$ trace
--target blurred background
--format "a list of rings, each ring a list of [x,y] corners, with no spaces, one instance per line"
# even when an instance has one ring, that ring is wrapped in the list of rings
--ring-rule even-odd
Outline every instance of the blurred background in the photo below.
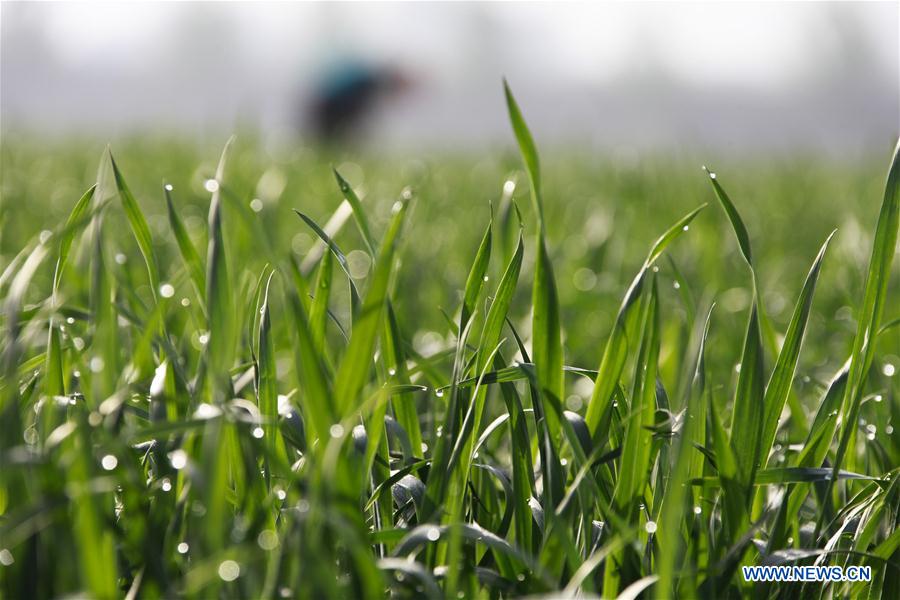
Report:
[[[76,133],[111,139],[140,131],[216,136],[243,128],[258,131],[272,144],[337,135],[334,120],[349,122],[354,143],[376,140],[379,148],[466,148],[509,140],[500,87],[501,76],[509,78],[540,142],[573,144],[622,152],[683,147],[729,152],[806,150],[845,155],[892,142],[898,132],[900,53],[900,3],[728,2],[688,3],[354,3],[178,2],[62,3],[2,2],[1,131]]]

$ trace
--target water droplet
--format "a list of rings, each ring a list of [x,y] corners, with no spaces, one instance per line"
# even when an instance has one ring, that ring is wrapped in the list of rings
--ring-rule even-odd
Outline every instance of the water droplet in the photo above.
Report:
[[[710,172],[709,175],[710,179],[715,180],[716,178],[717,177],[715,172]]]
[[[52,235],[52,232],[49,230],[42,230],[39,235],[40,243],[42,244],[48,241]]]
[[[201,403],[194,412],[194,417],[198,419],[211,419],[219,416],[223,412],[218,407],[208,403]]]
[[[893,377],[896,372],[896,368],[893,364],[889,363],[885,363],[882,369],[883,374],[887,377]]]
[[[75,346],[76,350],[80,351],[84,349],[85,345],[83,338],[77,337],[76,337],[72,339],[73,345]],[[80,375],[81,374],[77,375],[76,376],[76,377]]]
[[[280,500],[285,500],[287,494],[285,490],[281,489],[277,489],[276,491],[276,495],[279,499]]]
[[[261,531],[257,538],[257,543],[260,548],[267,551],[275,549],[279,543],[278,537],[275,531],[268,529]]]
[[[503,193],[506,195],[511,195],[514,193],[516,185],[514,181],[510,180],[506,180],[503,185]]]
[[[219,182],[214,179],[209,179],[204,182],[204,187],[207,191],[212,193],[218,191],[219,187]]]
[[[164,186],[166,191],[173,191],[174,188],[173,187],[171,184],[167,184]]]
[[[106,455],[101,459],[101,464],[104,469],[108,471],[115,469],[118,463],[117,458],[113,455]]]
[[[871,441],[875,440],[876,434],[871,432],[866,435],[867,440]]]
[[[172,486],[171,482],[169,478],[164,478],[162,481],[161,488],[164,492],[168,492],[172,490]]]
[[[257,439],[261,439],[264,435],[264,430],[260,427],[255,427],[252,431],[252,436]]]
[[[894,429],[892,425],[889,425],[885,427],[885,433],[888,435],[892,435],[894,431]]]
[[[427,453],[429,448],[427,444],[423,442],[421,445],[421,450],[423,454]]]
[[[70,317],[66,319],[66,323],[70,325],[71,325],[75,323],[75,319],[71,317]]]
[[[440,389],[439,389],[435,391],[437,397],[443,397],[444,393],[444,390]]]
[[[208,343],[209,339],[209,334],[207,333],[203,333],[198,336],[198,341],[201,345],[205,345]]]
[[[701,506],[697,505],[693,507],[693,510],[694,514],[698,515],[702,514],[702,510]]]
[[[34,426],[26,428],[23,434],[23,438],[27,445],[32,445],[32,446],[37,444],[39,440],[39,436]]]
[[[650,534],[651,534],[655,533],[657,529],[657,525],[656,522],[652,521],[648,521],[645,525],[645,531]]]
[[[676,289],[680,289],[680,284],[678,281],[674,281],[673,284],[673,288]]]
[[[655,265],[652,268],[652,272],[657,273],[659,272],[659,267]]]
[[[181,302],[180,302],[183,307],[187,307],[190,306],[191,302],[190,302],[189,298],[185,297],[181,299]]]
[[[342,425],[338,424],[335,424],[330,427],[330,435],[334,438],[341,438],[344,434],[344,429]]]
[[[290,598],[294,595],[291,589],[287,587],[284,587],[280,588],[279,593],[282,598]]]
[[[296,510],[301,513],[307,513],[310,509],[310,505],[308,501],[304,499],[298,501],[296,506]]]
[[[489,281],[489,277],[490,276],[486,275],[483,277],[483,281],[485,282]]]
[[[178,449],[170,453],[169,456],[170,462],[173,468],[177,470],[183,469],[187,464],[188,457],[186,452],[182,449]]]
[[[169,298],[173,297],[175,292],[175,288],[169,283],[164,283],[160,288],[160,295],[164,298]]]
[[[882,402],[883,398],[882,395],[879,394],[874,396],[874,401],[877,402]]]
[[[427,539],[433,542],[439,540],[441,533],[438,527],[432,527],[427,530],[426,535]]]
[[[177,552],[181,554],[186,554],[189,550],[189,546],[186,542],[182,542],[177,545]]]
[[[263,206],[262,201],[258,198],[254,198],[250,203],[250,207],[254,212],[258,213],[262,210]]]
[[[105,363],[102,357],[96,356],[90,360],[89,366],[90,370],[94,373],[98,373],[102,371],[105,367]]]
[[[402,207],[402,202],[398,200],[392,205],[392,209],[391,210],[392,214],[397,214],[395,213],[399,212]]]
[[[13,565],[15,561],[13,555],[8,549],[4,548],[4,549],[0,550],[0,563],[4,566],[8,566]]]
[[[686,232],[689,231],[689,225],[684,225],[686,226],[683,226],[682,230]]]
[[[388,371],[389,376],[393,376],[396,375],[396,369],[394,368],[390,368]]]
[[[218,574],[221,579],[227,582],[233,581],[239,577],[240,573],[240,565],[236,562],[232,560],[225,560],[218,566]]]
[[[567,466],[568,462],[566,458],[562,458],[561,460],[560,458],[560,465],[564,467]]]
[[[117,253],[114,258],[115,262],[120,265],[124,265],[127,261],[127,258],[125,254],[121,253]]]

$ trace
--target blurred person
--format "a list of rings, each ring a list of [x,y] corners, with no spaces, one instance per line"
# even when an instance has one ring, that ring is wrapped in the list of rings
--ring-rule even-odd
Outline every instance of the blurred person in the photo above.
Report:
[[[307,122],[318,139],[323,142],[333,142],[360,131],[382,104],[396,98],[411,87],[411,79],[397,67],[369,65],[361,61],[345,60],[326,69],[314,86],[312,96],[306,108]]]

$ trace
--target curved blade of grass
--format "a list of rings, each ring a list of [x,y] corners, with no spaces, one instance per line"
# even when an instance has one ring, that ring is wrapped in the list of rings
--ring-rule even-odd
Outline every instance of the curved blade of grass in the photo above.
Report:
[[[644,263],[627,291],[617,314],[612,333],[606,343],[585,417],[592,436],[596,437],[608,427],[610,409],[612,402],[612,396],[624,368],[628,348],[627,325],[634,315],[634,308],[641,294],[645,275],[655,261],[675,239],[688,229],[690,222],[707,206],[703,204],[680,219],[661,235],[653,245]]]
[[[339,187],[345,199],[350,205],[352,209],[354,217],[369,254],[374,260],[376,253],[376,245],[370,229],[369,224],[360,200],[350,184],[349,184],[334,167],[332,170]]]
[[[294,211],[316,234],[327,246],[331,250],[348,279],[353,313],[355,316],[359,312],[360,302],[360,297],[350,272],[348,263],[346,257],[337,245],[325,231],[321,228],[310,218],[295,208]]]
[[[493,224],[489,221],[466,281],[464,299],[460,317],[459,330],[464,329],[473,312],[478,298],[482,289],[490,259],[492,239],[491,234]]]
[[[735,206],[719,183],[716,174],[710,171],[704,165],[703,169],[706,171],[717,198],[723,207],[730,222],[737,239],[742,256],[749,266],[753,266],[749,237],[747,230]]]
[[[538,154],[531,134],[508,85],[504,79],[504,89],[510,121],[529,177],[532,201],[538,219],[537,246],[538,256],[535,264],[532,294],[532,341],[534,361],[541,394],[551,394],[558,402],[564,398],[562,331],[560,322],[558,294],[551,261],[546,243],[542,201],[542,193]],[[556,444],[560,441],[560,426],[554,414],[547,413],[547,422],[552,442]]]
[[[138,204],[127,185],[111,153],[108,149],[108,156],[112,167],[116,185],[126,216],[144,259],[147,268],[150,284],[155,299],[159,292],[159,273],[150,231],[145,218]]]
[[[422,583],[423,588],[421,592],[425,598],[429,598],[433,600],[439,600],[443,595],[432,574],[419,563],[396,558],[383,558],[378,561],[378,568],[382,570],[399,572]]]
[[[883,313],[893,260],[897,246],[898,228],[900,224],[900,140],[894,151],[885,186],[884,196],[879,215],[866,280],[864,302],[858,318],[857,332],[854,341],[846,390],[841,409],[841,435],[833,466],[834,474],[838,473],[855,436],[856,425],[862,400],[866,378],[874,358],[875,340]],[[855,470],[856,460],[851,451],[848,464],[851,470]],[[822,523],[823,512],[817,525],[817,533]],[[829,485],[829,493],[834,483],[833,478]]]
[[[748,232],[735,206],[719,183],[715,174],[704,167],[717,198],[725,211],[737,239],[742,256],[750,269],[753,288],[753,298],[744,341],[739,374],[732,415],[731,434],[731,444],[736,453],[740,480],[746,489],[749,497],[756,471],[764,460],[763,453],[768,454],[768,448],[761,447],[764,426],[767,416],[763,369],[763,353],[760,322],[763,317],[759,297],[757,278],[753,263]],[[783,374],[789,367],[793,350],[799,353],[799,338],[797,348],[789,347],[781,370]],[[772,392],[786,395],[790,390],[790,380],[783,391],[777,386],[785,384],[780,376]]]
[[[168,219],[181,255],[189,274],[190,278],[201,301],[205,302],[206,283],[204,269],[200,256],[189,235],[174,205],[171,194],[173,186],[164,184],[164,195],[166,200]]]
[[[813,297],[821,265],[829,243],[833,236],[833,231],[822,245],[810,269],[797,302],[780,352],[770,379],[766,387],[764,400],[765,414],[761,440],[759,461],[764,461],[774,441],[779,419],[791,388],[812,304]]]
[[[53,281],[53,290],[55,294],[58,289],[62,274],[67,262],[68,257],[74,238],[76,232],[74,228],[77,223],[83,222],[88,212],[91,202],[98,184],[94,184],[84,193],[76,203],[66,222],[66,229],[60,236],[58,255]]]

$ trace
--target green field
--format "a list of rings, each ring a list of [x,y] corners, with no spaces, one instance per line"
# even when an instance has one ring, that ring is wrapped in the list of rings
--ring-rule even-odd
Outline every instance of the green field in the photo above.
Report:
[[[249,134],[218,148],[145,136],[122,141],[110,150],[93,140],[47,140],[11,132],[0,147],[0,303],[3,307],[0,420],[0,597],[385,597],[502,597],[550,593],[637,597],[898,597],[900,593],[900,445],[892,427],[900,411],[900,284],[896,272],[900,164],[888,145],[856,159],[732,157],[662,154],[631,159],[574,148],[541,146],[541,158],[510,95],[511,145],[491,152],[405,156],[399,151],[269,148]],[[744,583],[741,565],[870,565],[874,579],[867,583]]]

